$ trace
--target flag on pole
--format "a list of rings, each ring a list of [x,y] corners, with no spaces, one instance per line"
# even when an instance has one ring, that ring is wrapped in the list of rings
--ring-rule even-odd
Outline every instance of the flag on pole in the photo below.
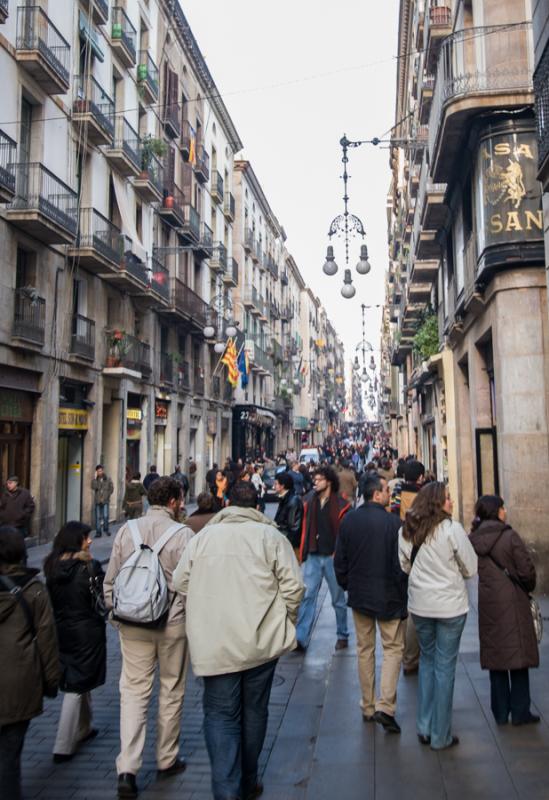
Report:
[[[238,367],[241,377],[241,387],[244,388],[247,386],[249,381],[248,376],[250,371],[247,351],[245,347],[243,347],[240,352],[238,359]]]
[[[239,371],[237,363],[237,356],[235,344],[233,339],[229,339],[227,343],[226,348],[221,361],[227,368],[227,379],[233,388],[237,387],[238,381]]]

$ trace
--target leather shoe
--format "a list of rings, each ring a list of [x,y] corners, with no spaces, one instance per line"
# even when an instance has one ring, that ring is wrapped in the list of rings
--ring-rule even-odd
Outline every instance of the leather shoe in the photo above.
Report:
[[[263,784],[257,783],[255,787],[251,791],[251,792],[247,794],[245,800],[254,800],[262,795],[264,790]]]
[[[121,773],[118,777],[117,793],[119,798],[135,798],[138,796],[138,792],[135,775],[128,773]]]
[[[430,745],[431,741],[431,737],[427,735],[419,734],[417,734],[419,742],[423,745]]]
[[[401,729],[396,721],[395,717],[381,711],[376,711],[374,715],[374,721],[382,725],[385,731],[390,733],[401,734]]]
[[[531,724],[536,724],[540,722],[541,716],[530,713],[524,720],[512,721],[512,725],[517,726]]]
[[[69,761],[73,759],[75,754],[60,754],[54,753],[53,756],[53,762],[56,763],[63,763]]]
[[[348,639],[346,638],[338,638],[336,642],[335,649],[336,651],[348,648]]]
[[[169,767],[163,770],[157,769],[157,779],[166,779],[183,772],[186,768],[186,764],[185,760],[181,759],[176,759],[174,763]]]
[[[98,729],[94,728],[92,728],[83,738],[79,740],[79,744],[89,741],[97,737],[98,733]]]

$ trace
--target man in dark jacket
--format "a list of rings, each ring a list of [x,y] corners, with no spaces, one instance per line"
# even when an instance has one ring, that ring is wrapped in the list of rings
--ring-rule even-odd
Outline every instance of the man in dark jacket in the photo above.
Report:
[[[294,485],[292,476],[288,472],[284,472],[277,475],[274,482],[274,488],[279,499],[279,505],[274,520],[281,532],[285,534],[295,551],[299,549],[301,537],[301,531],[303,516],[303,504],[301,498],[297,497],[294,492]]]
[[[95,513],[95,527],[96,533],[95,538],[101,538],[103,530],[107,536],[110,536],[109,527],[109,506],[110,498],[114,490],[113,481],[105,472],[103,465],[97,464],[95,472],[95,476],[91,483],[91,488],[93,492]]]
[[[347,610],[344,591],[338,585],[334,572],[333,559],[340,524],[343,517],[351,507],[348,501],[339,496],[339,482],[337,474],[332,467],[323,466],[316,469],[314,476],[313,491],[305,497],[300,553],[301,561],[304,562],[303,575],[306,591],[299,610],[296,633],[298,643],[297,650],[304,651],[308,645],[314,621],[316,600],[324,577],[327,582],[336,616],[337,635],[336,650],[345,649],[348,645]]]
[[[3,526],[0,530],[0,656],[0,767],[0,797],[12,800],[21,800],[20,763],[25,736],[31,719],[41,714],[43,709],[43,695],[54,697],[57,693],[60,672],[55,625],[46,588],[38,578],[38,570],[25,567],[26,555],[24,540],[13,527]],[[31,632],[30,620],[37,636]]]
[[[177,481],[181,485],[183,493],[183,499],[185,503],[186,501],[190,486],[189,480],[186,474],[182,472],[180,465],[179,464],[175,466],[175,470],[170,477]]]
[[[378,475],[370,475],[364,486],[364,505],[346,515],[341,525],[334,561],[335,574],[340,586],[348,592],[348,605],[352,608],[357,640],[357,649],[362,698],[360,703],[364,719],[379,722],[388,732],[401,733],[395,718],[396,691],[404,649],[405,635],[404,620],[407,614],[407,580],[400,568],[398,554],[398,536],[400,521],[386,511],[389,500],[387,481]],[[382,638],[383,658],[379,699],[375,701],[375,668],[376,622]]]
[[[0,525],[7,525],[15,527],[24,537],[28,536],[31,516],[35,509],[35,502],[30,492],[19,485],[19,478],[16,476],[10,476],[7,481],[5,489],[0,498]]]

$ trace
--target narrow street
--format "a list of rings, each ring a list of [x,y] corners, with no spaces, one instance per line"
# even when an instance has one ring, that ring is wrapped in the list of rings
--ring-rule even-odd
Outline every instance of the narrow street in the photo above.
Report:
[[[397,718],[402,727],[402,736],[387,735],[378,726],[361,721],[354,637],[349,650],[334,654],[334,619],[329,597],[324,594],[312,641],[306,656],[291,653],[280,661],[271,698],[269,729],[261,761],[266,800],[383,800],[428,798],[432,800],[468,800],[480,798],[546,800],[549,796],[549,694],[545,667],[531,671],[533,709],[543,717],[540,726],[497,728],[490,713],[488,675],[480,670],[476,610],[472,607],[463,637],[457,671],[454,710],[454,730],[461,740],[459,747],[437,755],[417,742],[414,723],[417,677],[400,679]],[[46,800],[108,800],[115,797],[119,720],[118,681],[120,658],[116,632],[109,627],[108,684],[93,693],[95,723],[101,733],[68,764],[52,764],[52,748],[62,698],[47,702],[45,713],[32,722],[24,749],[23,782],[25,797]],[[210,796],[209,764],[202,734],[201,682],[189,673],[182,723],[182,753],[189,763],[185,774],[158,784],[154,752],[155,701],[151,710],[144,764],[138,778],[141,800],[207,800]],[[93,547],[98,558],[106,558],[111,541],[103,539]],[[541,646],[541,664],[548,664],[549,642],[546,636]],[[29,561],[39,565],[44,548],[33,548]],[[545,601],[544,610],[549,617],[549,602]]]

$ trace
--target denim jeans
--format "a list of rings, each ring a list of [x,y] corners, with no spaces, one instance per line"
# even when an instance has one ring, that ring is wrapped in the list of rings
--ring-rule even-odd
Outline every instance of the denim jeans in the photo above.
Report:
[[[95,524],[96,534],[100,534],[103,530],[107,535],[109,531],[109,503],[95,503]]]
[[[12,800],[21,800],[21,755],[27,730],[30,722],[27,720],[6,725],[0,726],[0,797]]]
[[[344,590],[338,585],[335,575],[332,556],[327,556],[311,554],[307,558],[303,566],[303,578],[305,585],[305,594],[299,609],[296,634],[298,642],[305,646],[308,645],[314,621],[316,602],[323,578],[325,578],[332,598],[332,603],[336,616],[337,639],[346,639],[349,635],[347,620],[347,609]]]
[[[413,614],[420,650],[418,685],[417,730],[418,734],[431,737],[431,748],[442,749],[450,745],[452,739],[451,726],[453,697],[456,665],[460,641],[466,619],[466,614],[450,618],[426,618]]]
[[[240,672],[205,677],[203,699],[205,740],[211,764],[212,778],[212,789],[215,800],[226,800],[230,798],[246,798],[258,783],[258,760],[264,743],[268,718],[268,706],[272,683],[278,658],[260,666]]]

